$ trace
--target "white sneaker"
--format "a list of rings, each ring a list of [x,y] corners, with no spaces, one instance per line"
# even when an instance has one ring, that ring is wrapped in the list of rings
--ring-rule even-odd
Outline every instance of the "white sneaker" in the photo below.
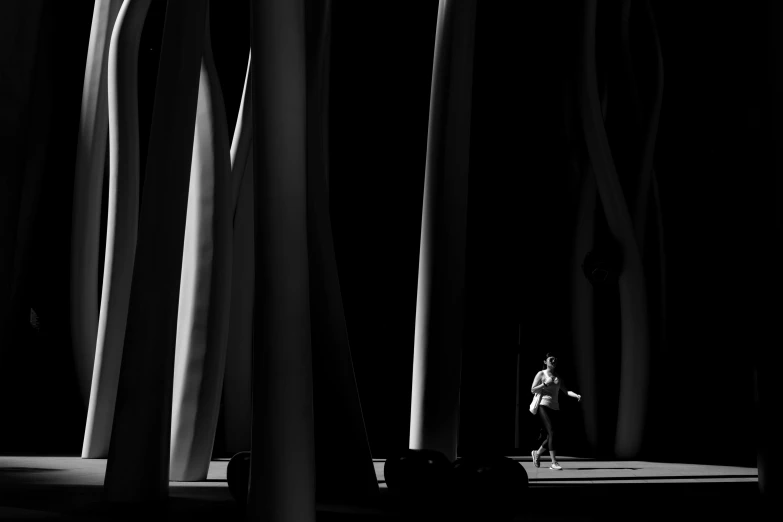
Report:
[[[551,464],[550,469],[555,470],[562,470],[562,468],[559,464],[555,462],[556,463],[552,463],[552,466]]]
[[[540,467],[539,459],[539,455],[538,454],[535,450],[531,452],[532,460],[533,458],[533,463],[535,467]]]

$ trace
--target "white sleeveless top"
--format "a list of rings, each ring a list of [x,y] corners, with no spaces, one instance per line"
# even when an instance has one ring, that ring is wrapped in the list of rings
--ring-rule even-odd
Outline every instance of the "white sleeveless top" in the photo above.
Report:
[[[554,380],[554,385],[552,385],[552,379],[547,377],[544,375],[544,382],[549,382],[550,386],[545,389],[541,390],[541,398],[540,405],[545,406],[553,410],[559,410],[558,396],[560,389],[560,380],[557,376]]]

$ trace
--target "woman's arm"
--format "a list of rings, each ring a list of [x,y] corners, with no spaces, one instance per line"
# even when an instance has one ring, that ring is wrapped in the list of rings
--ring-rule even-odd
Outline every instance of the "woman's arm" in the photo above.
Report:
[[[560,390],[564,392],[569,396],[575,398],[579,401],[581,400],[581,395],[569,390],[563,385],[562,380],[561,381],[560,386]]]
[[[539,371],[534,379],[533,383],[531,387],[531,393],[538,393],[543,388],[547,386],[543,382],[543,371]]]

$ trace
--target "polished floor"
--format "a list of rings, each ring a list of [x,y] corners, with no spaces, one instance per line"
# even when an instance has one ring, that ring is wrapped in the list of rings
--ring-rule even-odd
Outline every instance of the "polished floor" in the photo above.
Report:
[[[548,469],[549,461],[545,456],[539,468],[534,467],[529,457],[516,458],[528,473],[529,488],[516,520],[576,521],[581,520],[683,520],[760,514],[757,468],[635,461],[604,461],[563,457],[559,459],[563,469],[558,471]],[[227,459],[212,461],[206,482],[171,482],[169,503],[154,512],[134,513],[125,510],[110,509],[100,503],[106,461],[102,459],[81,459],[77,457],[28,456],[0,456],[0,520],[58,519],[63,520],[134,520],[146,517],[167,520],[238,520],[243,517],[229,493],[226,481]],[[394,495],[386,489],[383,473],[384,460],[375,460],[375,467],[382,493],[376,505],[358,506],[318,505],[318,520],[415,520],[422,516],[405,507],[395,506]]]

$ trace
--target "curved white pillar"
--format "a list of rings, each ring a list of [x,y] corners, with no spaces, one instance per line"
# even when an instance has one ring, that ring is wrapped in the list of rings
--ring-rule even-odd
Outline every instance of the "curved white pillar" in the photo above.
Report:
[[[331,1],[308,2],[307,7],[315,10],[307,17],[311,21],[307,61],[307,215],[310,292],[310,315],[312,338],[316,465],[316,493],[319,503],[352,503],[376,494],[379,490],[368,439],[354,371],[335,255],[329,206],[328,175],[329,99],[328,94],[331,27]]]
[[[580,78],[580,103],[584,135],[591,163],[595,172],[596,184],[611,233],[622,247],[624,265],[619,280],[619,288],[621,308],[621,332],[622,346],[618,420],[615,453],[619,458],[631,458],[639,453],[646,420],[649,379],[649,339],[645,279],[640,255],[629,210],[613,161],[603,121],[598,91],[595,52],[596,40],[595,36],[597,5],[597,0],[586,0]]]
[[[441,0],[439,5],[431,95],[421,235],[414,349],[409,448],[438,450],[452,460],[456,459],[459,427],[459,398],[465,302],[465,246],[467,211],[471,102],[476,0]]]
[[[315,522],[315,467],[312,362],[310,330],[307,228],[305,6],[303,0],[251,0],[251,13],[254,176],[256,289],[254,310],[252,455],[246,518],[268,522]]]
[[[591,399],[583,402],[585,432],[590,446],[594,451],[598,446],[598,390],[596,374],[594,316],[594,288],[585,276],[581,265],[586,253],[592,249],[594,242],[594,217],[596,202],[596,184],[593,169],[588,166],[582,170],[582,178],[579,184],[579,197],[576,215],[577,219],[574,235],[571,268],[572,337],[574,345],[574,356],[578,378],[578,385],[580,392]]]
[[[591,448],[595,451],[599,446],[597,406],[600,402],[595,356],[594,289],[591,283],[585,277],[582,265],[585,255],[594,247],[595,227],[595,212],[597,193],[594,169],[587,161],[575,161],[572,165],[572,176],[579,179],[572,182],[577,191],[576,204],[576,225],[574,230],[571,269],[571,311],[572,336],[578,379],[578,389],[591,400],[583,402],[585,433]],[[572,127],[572,92],[568,89],[566,95],[566,116],[567,134],[570,139],[581,139],[581,135],[577,137],[573,133],[581,131]],[[607,84],[604,83],[600,99],[602,121],[606,121],[608,95]]]
[[[108,454],[121,364],[137,237],[140,171],[138,107],[138,53],[141,34],[151,0],[125,0],[116,18],[109,51],[107,80],[110,164],[106,239],[100,311],[92,371],[92,380],[81,458],[106,458]]]
[[[73,192],[71,239],[70,313],[72,344],[78,387],[85,405],[89,404],[91,381],[93,371],[99,315],[98,265],[99,261],[101,211],[108,128],[108,58],[113,27],[123,0],[96,0],[94,6],[82,98]]]
[[[110,502],[147,503],[164,499],[168,496],[173,376],[179,291],[188,192],[199,88],[199,75],[208,2],[204,0],[169,0],[166,12],[151,128],[136,252],[116,405],[104,485],[105,498]]]
[[[249,451],[251,446],[251,429],[252,411],[251,407],[252,391],[253,316],[255,277],[253,182],[253,160],[251,155],[246,163],[247,167],[243,177],[234,219],[233,240],[233,260],[231,290],[231,312],[222,400],[225,450],[232,455],[241,451]]]
[[[230,307],[233,230],[232,223],[233,213],[230,149],[224,103],[211,48],[209,22],[207,18],[204,39],[184,241],[178,311],[172,404],[170,470],[170,481],[199,481],[207,478],[216,431],[224,376]]]
[[[252,134],[252,111],[250,91],[250,62],[249,58],[244,89],[232,142],[231,155],[232,168],[233,234],[233,260],[231,289],[230,322],[222,400],[225,450],[231,454],[251,449],[251,424],[252,412],[251,405],[253,312],[255,277],[254,229]]]

